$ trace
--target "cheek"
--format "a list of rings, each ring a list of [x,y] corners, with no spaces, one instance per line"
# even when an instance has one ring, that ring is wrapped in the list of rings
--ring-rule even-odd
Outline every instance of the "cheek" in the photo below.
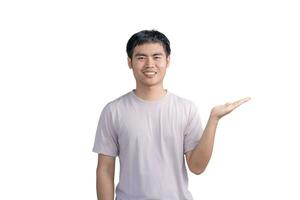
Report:
[[[167,66],[167,62],[165,60],[160,62],[156,65],[160,66],[160,68],[166,68]]]
[[[166,63],[162,63],[158,66],[160,70],[160,71],[164,71],[168,68],[167,67]]]
[[[158,75],[160,77],[164,77],[166,73],[166,68],[164,67],[162,68],[160,68]]]

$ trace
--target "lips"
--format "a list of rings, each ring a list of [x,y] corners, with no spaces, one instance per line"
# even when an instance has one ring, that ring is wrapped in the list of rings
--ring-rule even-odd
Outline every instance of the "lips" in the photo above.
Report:
[[[146,77],[151,78],[153,78],[157,73],[158,72],[152,71],[144,71],[143,73]]]
[[[153,73],[157,74],[157,72],[155,71],[143,71],[143,73]]]
[[[144,73],[151,74],[157,74],[157,72],[155,71],[145,71],[142,73],[146,74]]]

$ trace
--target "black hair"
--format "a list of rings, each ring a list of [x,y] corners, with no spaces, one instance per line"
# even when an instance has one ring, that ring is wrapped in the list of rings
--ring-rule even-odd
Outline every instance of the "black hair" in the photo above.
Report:
[[[167,37],[162,33],[156,30],[145,30],[138,32],[131,36],[127,43],[126,50],[127,54],[129,58],[132,58],[134,48],[139,45],[141,45],[147,43],[160,43],[163,47],[167,57],[170,55],[171,51],[170,47],[170,43]]]

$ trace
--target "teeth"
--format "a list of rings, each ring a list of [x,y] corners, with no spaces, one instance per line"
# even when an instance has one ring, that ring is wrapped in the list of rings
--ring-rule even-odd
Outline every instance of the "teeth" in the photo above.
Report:
[[[157,73],[155,72],[144,72],[144,74],[149,75],[153,75]]]

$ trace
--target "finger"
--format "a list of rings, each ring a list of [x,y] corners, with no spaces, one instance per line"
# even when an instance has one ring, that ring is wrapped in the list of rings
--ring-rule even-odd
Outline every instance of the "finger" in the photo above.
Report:
[[[250,97],[246,97],[246,98],[241,99],[234,102],[233,104],[236,105],[240,105],[250,100],[251,98]]]
[[[251,98],[250,97],[246,97],[246,98],[241,99],[237,101],[236,101],[232,104],[233,108],[234,109],[241,105],[242,104],[250,100]]]

